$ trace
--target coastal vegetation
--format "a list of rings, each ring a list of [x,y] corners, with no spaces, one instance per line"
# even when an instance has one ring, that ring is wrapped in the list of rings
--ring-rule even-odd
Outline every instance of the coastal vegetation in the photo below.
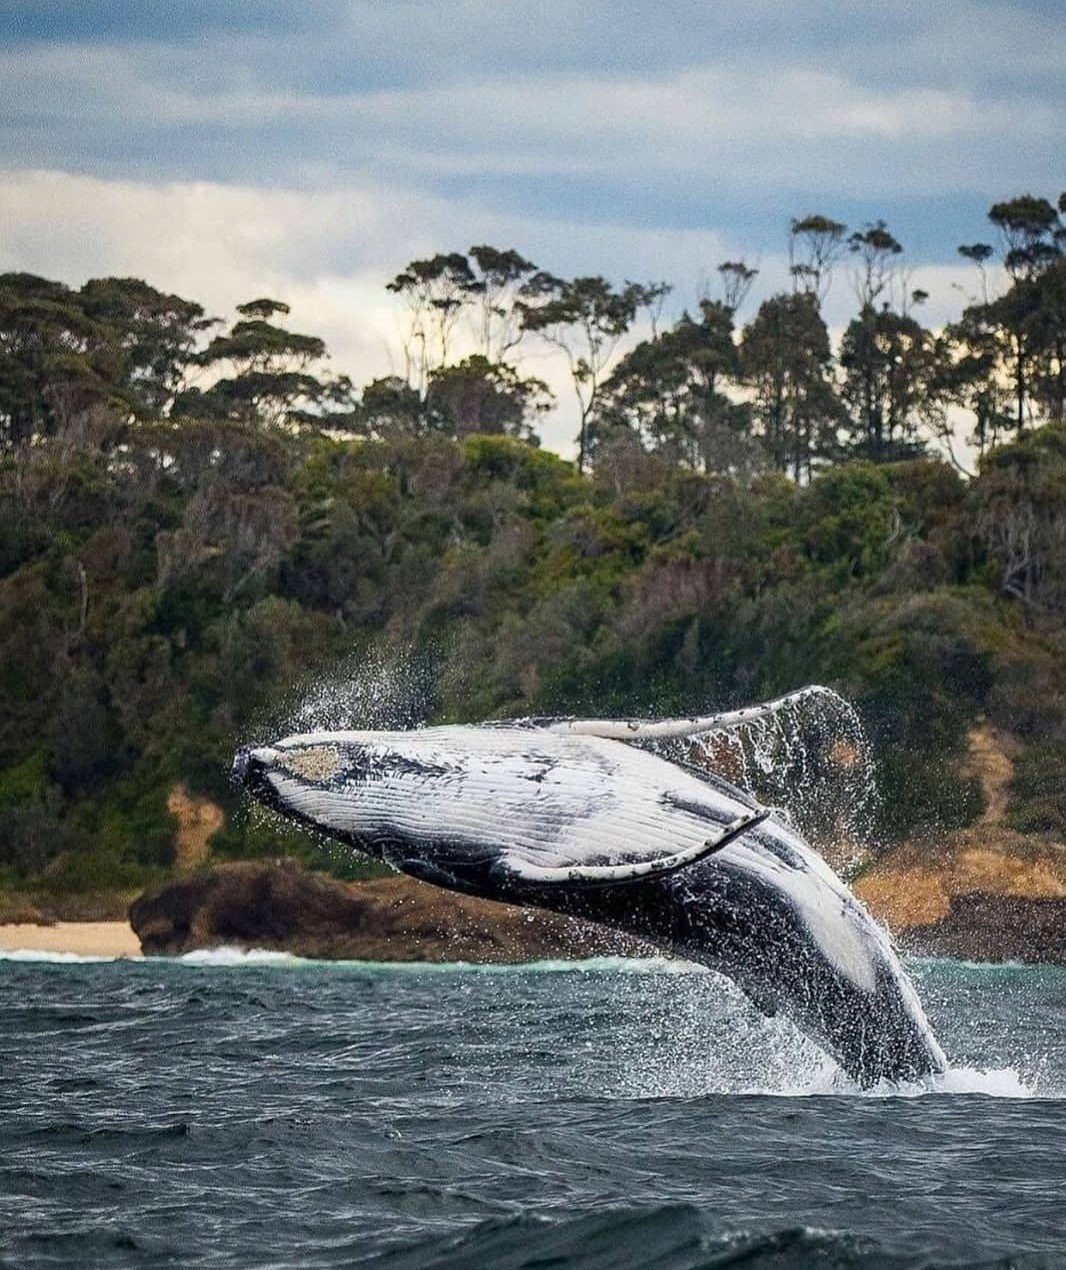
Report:
[[[972,824],[982,813],[981,783],[966,764],[967,738],[979,718],[1017,740],[1004,817],[1014,831],[1066,834],[1066,202],[1025,195],[991,207],[988,238],[959,248],[973,265],[974,293],[955,321],[936,331],[921,323],[922,292],[909,289],[902,246],[880,220],[854,230],[821,214],[794,220],[789,233],[791,287],[745,309],[756,270],[740,259],[720,264],[718,292],[667,323],[667,285],[554,276],[513,250],[480,246],[409,263],[389,285],[410,314],[401,375],[359,386],[329,370],[322,340],[290,329],[281,300],[252,298],[228,325],[136,278],[95,278],[78,288],[27,274],[0,275],[0,885],[10,893],[132,892],[182,864],[175,798],[211,800],[226,816],[209,841],[214,858],[286,854],[319,858],[304,839],[239,815],[227,771],[235,743],[275,732],[304,689],[332,674],[358,676],[393,648],[420,670],[424,717],[447,720],[557,713],[690,712],[753,702],[816,680],[836,687],[858,706],[876,747],[882,788],[874,836],[881,845]],[[539,340],[563,360],[578,422],[575,462],[540,448],[536,428],[553,401],[547,384],[526,374],[521,354]],[[854,287],[855,315],[835,340],[822,313],[832,280]]]

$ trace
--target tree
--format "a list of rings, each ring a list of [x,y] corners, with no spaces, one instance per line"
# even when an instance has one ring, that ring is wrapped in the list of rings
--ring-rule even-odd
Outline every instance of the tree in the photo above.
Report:
[[[351,423],[355,431],[376,438],[400,435],[418,435],[428,430],[428,418],[421,395],[403,377],[391,376],[372,381],[364,388],[361,399],[353,412]]]
[[[726,308],[735,314],[744,302],[759,272],[757,268],[750,267],[743,259],[722,262],[717,268],[721,281],[723,292],[723,302]]]
[[[125,359],[120,332],[110,324],[87,315],[78,295],[64,285],[29,274],[0,274],[0,438],[6,449],[65,431],[100,408],[121,400]]]
[[[920,452],[919,425],[934,422],[937,402],[935,387],[938,382],[935,339],[917,320],[886,307],[878,309],[866,304],[859,316],[848,325],[841,344],[840,363],[844,375],[841,395],[851,414],[850,432],[853,452],[876,462],[911,457]]]
[[[837,432],[843,417],[831,377],[832,356],[828,332],[812,291],[773,296],[761,305],[756,316],[742,334],[741,359],[744,379],[755,391],[754,409],[762,445],[772,466],[800,481],[809,479],[816,466],[837,454]]]
[[[947,325],[941,337],[936,371],[937,381],[936,391],[943,400],[965,410],[973,416],[974,424],[969,440],[980,457],[1007,436],[1014,425],[1010,389],[1001,372],[1002,352],[1000,334],[995,324],[989,321],[987,304],[968,307],[960,321]],[[950,446],[951,436],[949,431],[942,437]]]
[[[406,377],[419,393],[424,393],[432,370],[447,362],[450,338],[463,309],[480,290],[487,294],[487,282],[478,279],[464,254],[452,252],[410,262],[387,286],[388,290],[405,298],[409,311],[409,329],[404,341]],[[506,272],[512,267],[506,263],[489,261],[490,267]]]
[[[753,464],[750,408],[731,399],[723,389],[739,377],[739,354],[734,340],[733,309],[720,301],[702,301],[699,321],[685,313],[675,326],[650,340],[641,342],[623,357],[605,382],[594,422],[592,440],[597,444],[610,429],[624,426],[636,434],[645,448],[699,470],[721,472],[745,469]]]
[[[1047,421],[1053,423],[1066,423],[1066,255],[1054,261],[1040,276],[1035,284],[1037,295],[1033,313],[1028,324],[1034,361],[1032,395]]]
[[[845,249],[846,225],[819,214],[814,214],[791,221],[789,235],[789,255],[790,273],[798,290],[811,292],[820,305],[825,300],[831,285],[833,267]]]
[[[853,232],[848,239],[848,249],[856,257],[857,265],[854,276],[856,294],[862,309],[872,306],[892,286],[896,273],[896,259],[903,251],[902,245],[888,230],[884,220],[869,223],[860,231]]]
[[[115,330],[124,353],[123,383],[136,412],[140,418],[157,418],[165,414],[184,384],[189,369],[197,363],[196,353],[201,336],[218,322],[205,316],[202,306],[179,296],[161,292],[138,278],[108,278],[90,280],[81,289],[79,296],[83,310],[92,321],[106,323]]]
[[[979,242],[969,244],[962,244],[957,249],[959,255],[975,264],[979,272],[981,283],[981,294],[983,303],[987,304],[989,300],[988,277],[986,267],[988,261],[995,252],[990,244]]]
[[[538,444],[531,419],[550,408],[553,399],[547,385],[538,379],[523,379],[514,368],[504,363],[494,363],[477,353],[454,366],[442,367],[431,374],[424,409],[434,428],[455,437],[477,434],[505,434]]]
[[[467,291],[476,298],[478,313],[478,335],[481,355],[489,362],[499,362],[522,340],[523,328],[518,304],[525,281],[536,272],[536,266],[513,249],[502,250],[488,245],[480,245],[469,248],[469,257],[473,264],[473,280]]]
[[[177,395],[172,412],[177,417],[204,417],[288,427],[321,426],[332,412],[345,419],[352,409],[350,380],[323,375],[317,366],[327,355],[325,343],[318,337],[290,331],[271,320],[289,314],[289,306],[277,300],[261,298],[236,306],[240,317],[224,335],[216,336],[196,361],[208,370],[228,363],[231,373],[220,377],[206,390],[191,388]]]
[[[989,209],[988,218],[1000,232],[1004,248],[1004,265],[1014,280],[1030,280],[1037,276],[1061,255],[1061,224],[1055,208],[1048,200],[1027,194],[994,205]]]
[[[620,341],[632,326],[639,307],[647,302],[656,288],[628,282],[618,291],[601,276],[587,276],[566,280],[542,272],[533,276],[526,285],[520,307],[523,330],[535,333],[562,352],[566,358],[580,413],[580,427],[578,439],[578,470],[584,472],[588,453],[590,419],[597,404],[602,382]]]
[[[1066,430],[1051,425],[991,452],[982,463],[980,481],[975,494],[977,529],[1000,571],[1000,588],[1004,594],[1025,604],[1029,609],[1066,614]]]
[[[1062,418],[1065,387],[1063,366],[1066,338],[1063,329],[1062,265],[1066,226],[1050,201],[1029,194],[992,205],[987,216],[999,232],[1003,265],[1011,284],[1005,292],[990,299],[985,266],[994,252],[990,244],[976,243],[959,247],[960,254],[977,264],[982,278],[982,300],[967,307],[960,322],[952,329],[957,341],[970,336],[973,357],[955,353],[959,364],[970,367],[978,377],[971,387],[979,388],[978,406],[993,400],[1003,382],[1009,383],[1012,401],[1012,427],[1019,435],[1025,429],[1036,406],[1053,419]],[[986,410],[978,420],[978,434],[986,429],[989,420],[996,417],[1002,430],[1002,412]]]

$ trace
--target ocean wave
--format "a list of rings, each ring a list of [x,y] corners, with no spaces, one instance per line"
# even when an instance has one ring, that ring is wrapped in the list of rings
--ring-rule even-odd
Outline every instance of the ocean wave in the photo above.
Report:
[[[652,1265],[678,1270],[724,1270],[728,1267],[788,1269],[813,1266],[901,1268],[913,1264],[912,1258],[863,1235],[802,1225],[764,1232],[716,1232],[709,1216],[690,1203],[646,1207],[616,1207],[559,1219],[524,1216],[488,1219],[458,1234],[451,1233],[388,1252],[362,1264],[385,1270],[454,1270],[473,1265],[491,1265],[499,1270],[524,1270],[532,1266],[564,1265],[574,1270],[596,1270],[608,1266],[631,1270]],[[1024,1260],[990,1264],[1024,1264]]]
[[[662,957],[630,958],[619,956],[602,956],[583,959],[546,959],[532,962],[480,963],[460,960],[443,962],[415,961],[380,961],[349,959],[311,959],[276,950],[223,945],[214,948],[194,950],[176,957],[150,959],[203,967],[275,966],[280,967],[314,967],[325,970],[365,970],[377,973],[411,975],[442,974],[486,975],[607,974],[707,975],[711,973],[708,969],[690,962]]]
[[[981,961],[959,958],[916,956],[905,958],[905,963],[910,969],[919,971],[927,969],[940,970],[969,971],[988,973],[997,973],[1002,972],[1031,974],[1035,972],[1058,974],[1066,973],[1066,966],[1042,962],[1026,962],[1015,960]]]
[[[183,965],[202,967],[283,966],[304,966],[316,964],[328,965],[332,963],[317,963],[280,950],[251,948],[247,949],[235,946],[220,946],[215,948],[194,950],[173,958],[161,958],[157,960],[170,961]]]
[[[341,964],[365,966],[387,971],[412,972],[462,973],[483,975],[544,974],[607,974],[706,975],[712,973],[707,968],[690,962],[662,957],[632,958],[621,956],[596,956],[582,959],[545,959],[536,961],[508,963],[478,963],[462,961],[432,963],[428,962],[350,962]]]
[[[138,956],[96,955],[87,955],[70,952],[29,949],[0,951],[0,961],[35,963],[48,963],[60,965],[75,964],[95,964],[122,961],[140,961],[144,959]]]
[[[810,1088],[807,1093],[844,1093],[874,1099],[904,1098],[908,1099],[935,1096],[976,1094],[998,1099],[1032,1099],[1039,1096],[1015,1068],[982,1068],[962,1066],[950,1067],[947,1071],[920,1081],[895,1083],[881,1082],[869,1089],[861,1089],[843,1077],[844,1086],[836,1089]],[[790,1090],[793,1096],[802,1096],[803,1090]]]

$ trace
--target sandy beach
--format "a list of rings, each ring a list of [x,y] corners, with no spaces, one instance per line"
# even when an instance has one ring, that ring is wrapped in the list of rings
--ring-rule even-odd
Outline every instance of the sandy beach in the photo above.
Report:
[[[76,954],[82,956],[140,956],[140,942],[127,921],[71,922],[60,921],[47,926],[29,923],[0,924],[0,952],[28,951]]]

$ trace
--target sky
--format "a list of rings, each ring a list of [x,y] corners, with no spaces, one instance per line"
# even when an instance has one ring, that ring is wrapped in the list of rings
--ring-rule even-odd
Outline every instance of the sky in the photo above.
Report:
[[[936,324],[957,313],[977,284],[955,247],[991,236],[984,215],[993,201],[1028,192],[1055,199],[1066,184],[1066,52],[1062,0],[898,0],[893,4],[832,0],[223,0],[3,0],[0,10],[0,269],[29,270],[76,284],[104,274],[137,275],[228,317],[237,302],[266,293],[291,303],[293,325],[326,338],[336,367],[360,382],[401,369],[402,311],[383,287],[409,259],[484,242],[515,248],[555,274],[602,273],[614,280],[669,280],[677,312],[713,285],[717,263],[740,256],[761,269],[749,306],[786,283],[788,221],[816,211],[857,226],[882,217],[905,247],[914,285],[931,292],[924,318]],[[842,326],[853,302],[846,278],[838,277],[826,305],[830,326]],[[565,409],[541,428],[547,443],[566,452],[573,424]],[[530,347],[525,368],[564,388],[559,366]]]

